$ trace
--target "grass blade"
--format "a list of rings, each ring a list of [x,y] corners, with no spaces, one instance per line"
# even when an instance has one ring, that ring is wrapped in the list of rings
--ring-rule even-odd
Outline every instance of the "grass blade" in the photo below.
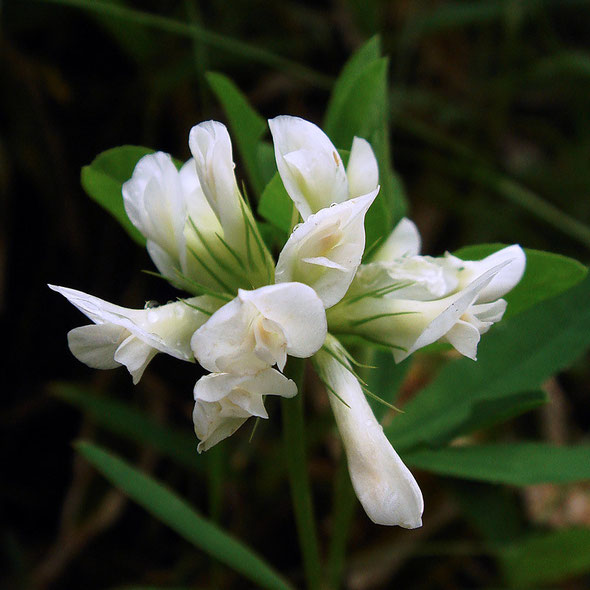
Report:
[[[100,447],[88,442],[82,441],[75,444],[77,451],[111,482],[158,519],[170,527],[193,545],[240,573],[259,587],[271,590],[292,590],[290,586],[277,573],[249,548],[200,515],[184,500],[156,480],[142,473],[120,458]]]

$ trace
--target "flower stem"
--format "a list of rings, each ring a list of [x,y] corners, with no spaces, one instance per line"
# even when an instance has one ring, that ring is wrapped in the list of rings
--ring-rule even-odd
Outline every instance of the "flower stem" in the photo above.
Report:
[[[312,502],[311,490],[305,453],[305,433],[303,415],[303,401],[302,390],[304,370],[304,360],[290,357],[286,368],[285,374],[296,382],[299,393],[294,399],[282,399],[283,436],[284,454],[287,464],[292,497],[299,540],[308,590],[316,590],[320,588],[321,572],[318,541]]]
[[[346,457],[342,455],[334,483],[332,521],[332,534],[330,542],[327,567],[327,583],[329,590],[336,590],[340,587],[344,568],[348,537],[350,526],[357,506],[357,502],[348,473]]]

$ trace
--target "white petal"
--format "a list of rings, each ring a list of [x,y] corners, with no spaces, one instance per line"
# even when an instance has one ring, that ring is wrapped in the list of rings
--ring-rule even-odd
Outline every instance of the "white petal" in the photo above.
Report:
[[[379,184],[379,175],[377,159],[369,143],[365,140],[358,137],[354,137],[346,172],[348,181],[349,197],[352,198],[367,194],[375,190]]]
[[[90,367],[100,369],[112,369],[121,365],[113,359],[116,350],[128,332],[119,326],[112,324],[106,324],[96,325],[92,324],[74,329],[68,332],[68,343],[70,350],[75,357],[82,362]]]
[[[421,237],[415,224],[407,218],[403,218],[398,223],[384,244],[379,249],[373,258],[373,261],[392,261],[401,257],[418,255],[421,249]]]
[[[312,214],[334,203],[341,203],[349,197],[347,177],[342,161],[335,147],[323,131],[312,123],[297,117],[287,116],[280,116],[268,121],[273,140],[277,165],[280,176],[287,191],[304,220]]]
[[[313,290],[305,285],[288,283],[263,287],[253,291],[239,290],[239,295],[212,315],[210,319],[194,333],[191,342],[194,355],[203,367],[210,371],[249,374],[256,373],[276,363],[282,368],[288,354],[300,357],[309,357],[322,346],[327,331],[325,315],[322,303]]]
[[[519,245],[511,245],[479,261],[464,261],[447,254],[447,259],[451,259],[463,270],[458,275],[461,289],[489,269],[497,266],[505,262],[510,262],[500,270],[487,286],[480,293],[477,300],[478,303],[492,302],[502,297],[516,286],[523,276],[526,264],[526,255]]]
[[[130,334],[120,345],[115,352],[114,356],[114,360],[118,363],[126,366],[133,379],[133,384],[137,384],[141,378],[146,368],[149,363],[157,353],[158,351],[135,336]]]
[[[61,294],[96,324],[112,324],[125,329],[141,341],[160,352],[164,352],[182,360],[192,361],[192,353],[190,347],[190,338],[193,332],[207,320],[208,315],[197,310],[182,302],[176,302],[149,309],[134,310],[118,306],[77,290],[49,285],[51,289]],[[196,305],[211,311],[215,308],[215,303],[208,297],[197,297],[186,300],[188,304]]]
[[[193,412],[193,419],[196,435],[201,441],[197,448],[198,452],[202,452],[207,450],[222,440],[230,436],[238,430],[248,417],[225,416],[221,416],[222,410],[220,404],[213,404],[196,400]]]
[[[315,356],[322,376],[348,407],[334,395],[329,392],[329,398],[346,453],[351,480],[357,496],[370,519],[377,524],[394,526],[395,525],[410,529],[420,527],[422,523],[423,499],[420,489],[414,478],[391,445],[375,417],[355,376],[330,355],[322,350]]]
[[[327,325],[325,313],[322,302],[314,290],[308,286],[300,283],[283,283],[260,288],[254,291],[239,290],[239,298],[252,304],[259,310],[262,315],[280,326],[286,339],[286,352],[294,357],[305,358],[312,356],[323,345],[327,332]]]
[[[183,232],[186,216],[185,202],[178,172],[170,156],[162,152],[156,152],[140,159],[135,168],[132,178],[123,184],[122,190],[125,209],[131,221],[147,239],[155,242],[174,259],[178,259],[179,255],[184,249]]]
[[[191,129],[189,136],[189,146],[195,161],[196,169],[204,195],[218,218],[223,228],[226,240],[233,245],[244,246],[244,223],[241,198],[235,176],[231,142],[228,131],[224,125],[216,121],[207,121],[197,125]]]
[[[284,397],[293,397],[297,392],[296,384],[274,369],[266,369],[254,375],[234,375],[226,373],[215,373],[203,377],[195,384],[194,395],[196,401],[193,416],[197,435],[201,441],[198,448],[199,451],[206,450],[221,440],[234,433],[249,416],[268,418],[263,399],[264,395],[278,395]]]
[[[506,262],[489,270],[460,292],[438,300],[430,301],[409,300],[386,297],[367,297],[344,301],[328,311],[329,329],[333,332],[359,334],[368,339],[391,347],[396,362],[400,362],[415,351],[441,339],[461,320],[473,324],[481,335],[492,324],[486,319],[500,315],[502,305],[494,303],[492,308],[485,307],[479,310],[486,321],[477,318],[478,305],[473,305],[481,291],[504,266]],[[460,344],[462,349],[470,350],[469,356],[475,356],[474,350]]]
[[[240,299],[236,298],[215,312],[208,321],[195,331],[191,340],[191,346],[195,357],[204,368],[212,372],[249,373],[255,373],[267,367],[268,363],[258,357],[255,353],[256,344],[251,325],[258,315],[256,311],[250,307],[244,307]]]
[[[395,362],[400,362],[413,352],[435,342],[447,334],[456,323],[476,300],[482,290],[490,283],[493,278],[507,263],[505,262],[491,269],[484,273],[474,281],[467,287],[455,295],[442,300],[451,302],[446,309],[436,317],[420,335],[406,353],[394,353]],[[425,302],[425,305],[434,303],[436,302]]]
[[[449,331],[445,334],[444,339],[448,342],[461,354],[475,361],[477,353],[477,346],[480,340],[480,331],[470,323],[462,320],[458,320]]]
[[[378,189],[369,194],[355,198],[322,210],[315,214],[309,216],[307,220],[293,231],[279,256],[274,279],[278,283],[295,281],[309,285],[318,293],[326,308],[333,306],[344,296],[352,281],[362,258],[365,243],[364,219],[368,209],[376,197]],[[320,262],[322,258],[329,259],[325,264]]]

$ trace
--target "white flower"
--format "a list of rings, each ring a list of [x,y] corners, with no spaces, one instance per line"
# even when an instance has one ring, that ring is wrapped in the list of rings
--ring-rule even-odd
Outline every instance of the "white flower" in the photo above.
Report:
[[[432,300],[441,298],[461,290],[488,270],[498,266],[503,266],[486,287],[478,295],[476,303],[488,303],[497,300],[514,288],[522,278],[526,263],[525,253],[520,246],[514,245],[506,247],[480,261],[465,261],[447,252],[441,257],[420,256],[421,241],[416,225],[405,217],[398,224],[373,258],[373,262],[359,268],[351,293],[387,287],[397,283],[397,287],[386,296],[403,299]]]
[[[370,146],[365,140],[358,138],[354,139],[346,172],[337,150],[323,131],[312,123],[297,117],[287,116],[280,116],[268,121],[273,139],[278,170],[286,190],[304,220],[314,213],[335,203],[341,203],[349,199],[367,194],[375,190],[378,184],[378,168],[376,159]]]
[[[225,228],[218,218],[219,211],[213,209],[205,195],[198,176],[199,167],[193,159],[188,160],[178,172],[169,154],[158,152],[143,157],[138,163],[131,179],[123,185],[123,194],[126,211],[131,221],[147,239],[147,249],[159,272],[176,286],[190,292],[199,292],[200,286],[219,292],[235,293],[238,287],[253,287],[268,282],[269,272],[268,255],[261,241],[249,236],[249,245],[245,243],[245,219],[240,208],[241,197],[236,192],[229,200],[241,225],[238,234],[234,225]],[[233,185],[237,192],[232,170]],[[229,147],[231,158],[231,143]]]
[[[329,207],[309,216],[306,221],[295,228],[280,254],[275,273],[276,283],[295,281],[310,285],[318,294],[327,308],[335,304],[344,296],[354,277],[362,258],[365,245],[364,219],[367,211],[377,195],[378,188],[370,193]]]
[[[231,140],[227,129],[222,123],[215,121],[207,121],[194,126],[191,130],[189,136],[189,146],[194,159],[201,186],[209,204],[219,219],[225,235],[231,245],[242,250],[245,243],[244,206],[235,175]]]
[[[213,300],[206,296],[193,298],[152,308],[138,310],[123,308],[77,290],[50,285],[51,289],[61,294],[95,323],[74,329],[68,333],[68,342],[71,352],[82,362],[93,368],[108,369],[124,365],[128,368],[134,383],[138,382],[151,359],[160,351],[182,360],[194,362],[190,344],[190,339],[195,330],[208,319],[209,314],[198,310],[197,308],[210,312],[217,308]]]
[[[287,355],[303,358],[313,355],[323,344],[327,331],[326,319],[323,305],[313,289],[301,283],[282,283],[263,287],[253,291],[239,290],[237,297],[214,313],[208,321],[193,334],[191,345],[195,356],[202,366],[209,371],[239,374],[254,374],[275,364],[282,370],[286,362]]]
[[[160,151],[140,158],[135,168],[131,179],[124,183],[122,189],[125,210],[132,223],[146,238],[148,251],[159,271],[170,280],[176,281],[178,277],[174,272],[175,267],[178,271],[182,269],[186,252],[184,234],[186,215],[186,203],[179,174],[170,156]]]
[[[374,523],[384,525],[396,525],[406,528],[416,528],[422,526],[423,498],[421,492],[414,478],[391,445],[367,402],[357,378],[344,365],[347,361],[338,361],[330,354],[321,349],[314,358],[321,376],[328,386],[337,396],[330,392],[329,398],[346,454],[350,476],[355,492],[367,514]],[[338,353],[339,345],[334,338],[330,338],[330,347]]]
[[[358,294],[347,298],[328,311],[330,331],[359,334],[368,340],[391,347],[396,362],[400,362],[416,350],[440,340],[448,341],[462,354],[475,360],[480,335],[486,332],[493,323],[500,320],[506,308],[506,302],[502,299],[487,304],[475,304],[481,292],[490,284],[492,279],[510,262],[506,261],[484,273],[462,290],[444,298],[430,301],[400,299],[386,295],[376,296]]]
[[[196,384],[194,390],[195,403],[193,417],[196,434],[201,441],[198,446],[198,452],[207,450],[220,441],[230,436],[251,416],[268,418],[263,399],[264,395],[277,395],[288,398],[295,396],[297,392],[296,384],[274,369],[264,369],[257,373],[238,375],[226,373],[215,373],[202,377]]]

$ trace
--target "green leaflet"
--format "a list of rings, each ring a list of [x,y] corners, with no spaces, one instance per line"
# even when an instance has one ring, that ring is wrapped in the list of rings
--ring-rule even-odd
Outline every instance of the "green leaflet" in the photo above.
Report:
[[[145,246],[145,239],[141,234],[132,224],[125,211],[121,190],[122,184],[131,178],[136,164],[141,157],[154,152],[154,150],[139,146],[126,145],[106,150],[98,155],[91,164],[83,167],[81,173],[81,184],[88,195],[110,213],[122,226],[133,239],[141,246]]]
[[[517,314],[542,301],[555,296],[567,290],[580,282],[586,275],[588,271],[587,267],[572,258],[553,253],[524,248],[527,257],[525,273],[519,284],[503,298],[509,303],[504,318],[504,319]],[[481,244],[461,248],[455,255],[465,260],[479,260],[505,247],[505,244]]]
[[[407,449],[421,445],[442,445],[464,430],[465,425],[485,421],[487,416],[481,414],[482,403],[510,403],[510,398],[516,394],[538,390],[543,380],[568,366],[590,347],[590,278],[579,285],[560,296],[544,302],[500,324],[482,338],[479,347],[479,360],[475,362],[465,358],[450,363],[442,369],[435,380],[403,407],[405,414],[396,417],[386,432],[396,448]]]
[[[404,454],[404,460],[413,466],[442,475],[488,482],[522,486],[544,483],[563,483],[581,481],[590,479],[590,445],[583,445],[572,447],[560,447],[545,443],[525,442],[516,442],[419,450]]]
[[[206,74],[207,80],[218,99],[222,104],[228,120],[232,136],[236,143],[250,182],[254,190],[256,197],[260,196],[264,187],[264,179],[261,172],[258,160],[258,154],[260,141],[267,128],[266,122],[251,106],[244,95],[230,79],[219,73],[210,72]]]
[[[249,548],[195,511],[187,502],[156,480],[142,473],[122,459],[94,444],[82,441],[76,444],[77,451],[82,455],[111,482],[158,519],[171,528],[192,544],[240,573],[259,587],[271,590],[290,590],[291,588],[277,573]]]

